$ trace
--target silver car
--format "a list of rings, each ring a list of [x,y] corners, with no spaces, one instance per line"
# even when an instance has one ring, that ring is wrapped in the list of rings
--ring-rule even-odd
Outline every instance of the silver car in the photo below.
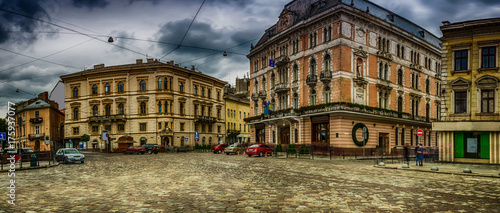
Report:
[[[83,164],[85,159],[85,156],[76,149],[74,148],[60,148],[56,153],[56,159],[58,162],[62,161],[66,164],[67,163],[72,163],[79,162]]]

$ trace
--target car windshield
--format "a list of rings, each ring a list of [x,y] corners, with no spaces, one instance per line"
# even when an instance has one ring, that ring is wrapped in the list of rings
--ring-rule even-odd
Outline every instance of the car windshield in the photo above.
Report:
[[[253,145],[248,148],[256,148],[260,146],[258,145]]]
[[[79,154],[79,151],[78,151],[74,149],[69,149],[71,150],[64,150],[64,153],[67,154]]]
[[[23,151],[27,153],[30,153],[35,152],[31,149],[23,149]]]
[[[237,147],[237,145],[230,145],[232,146],[228,146],[231,147]]]

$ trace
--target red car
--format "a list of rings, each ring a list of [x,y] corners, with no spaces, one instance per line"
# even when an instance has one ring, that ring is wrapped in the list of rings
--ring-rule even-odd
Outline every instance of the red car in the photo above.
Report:
[[[253,155],[258,155],[262,157],[263,156],[267,153],[269,155],[271,155],[273,151],[273,149],[266,145],[262,144],[256,144],[247,148],[246,153],[249,156],[247,157],[251,157]]]
[[[212,147],[212,152],[215,153],[222,153],[228,145],[226,144],[219,144],[219,145]]]
[[[135,154],[133,153],[140,154],[138,153],[142,154],[145,154],[146,150],[144,147],[140,146],[133,146],[123,149],[123,153],[126,154]]]

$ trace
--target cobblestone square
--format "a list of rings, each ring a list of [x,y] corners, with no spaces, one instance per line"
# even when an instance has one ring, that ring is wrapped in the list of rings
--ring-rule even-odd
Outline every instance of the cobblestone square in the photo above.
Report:
[[[475,177],[377,168],[373,166],[373,161],[339,160],[281,159],[271,157],[254,157],[201,153],[189,153],[169,154],[161,153],[157,155],[88,155],[85,164],[71,164],[42,169],[21,171],[16,172],[16,206],[7,204],[6,188],[10,179],[6,173],[0,173],[0,184],[2,191],[3,201],[0,205],[0,212],[23,212],[27,211],[44,212],[294,212],[500,212],[500,178]]]

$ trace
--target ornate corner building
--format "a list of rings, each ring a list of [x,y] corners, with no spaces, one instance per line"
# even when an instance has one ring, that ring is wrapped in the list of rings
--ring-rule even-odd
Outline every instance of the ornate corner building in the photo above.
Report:
[[[439,161],[500,164],[500,122],[498,93],[500,76],[499,71],[499,57],[498,52],[500,41],[500,18],[487,19],[473,20],[456,23],[444,22],[440,28],[443,33],[442,42],[443,98],[441,122],[433,122],[433,129],[440,132],[439,145]]]
[[[248,125],[251,125],[251,143],[306,144],[317,144],[352,149],[381,147],[389,153],[391,148],[400,147],[406,143],[413,145],[421,142],[425,146],[437,147],[437,134],[431,130],[431,122],[439,118],[440,110],[440,85],[441,43],[439,39],[421,27],[369,1],[357,0],[346,0],[324,1],[302,0],[286,4],[276,24],[268,28],[257,44],[253,46],[248,57],[250,61],[250,109],[252,117],[246,119]],[[266,103],[270,103],[270,113],[264,115]],[[424,133],[420,138],[416,136],[417,129],[422,129]]]
[[[65,141],[75,144],[79,143],[82,135],[86,134],[91,137],[86,147],[94,149],[105,149],[105,142],[101,140],[101,134],[103,130],[107,130],[110,138],[128,138],[123,141],[111,141],[111,149],[118,149],[131,145],[130,136],[134,145],[149,144],[158,144],[164,146],[191,146],[195,144],[194,132],[196,127],[201,126],[199,133],[200,142],[208,144],[215,144],[225,136],[225,118],[223,114],[225,110],[223,98],[223,86],[227,83],[192,69],[182,68],[172,62],[162,63],[152,59],[148,59],[146,64],[139,58],[135,64],[130,64],[106,67],[102,64],[96,65],[92,69],[72,74],[61,76],[65,84],[65,102],[66,108],[65,133]]]

